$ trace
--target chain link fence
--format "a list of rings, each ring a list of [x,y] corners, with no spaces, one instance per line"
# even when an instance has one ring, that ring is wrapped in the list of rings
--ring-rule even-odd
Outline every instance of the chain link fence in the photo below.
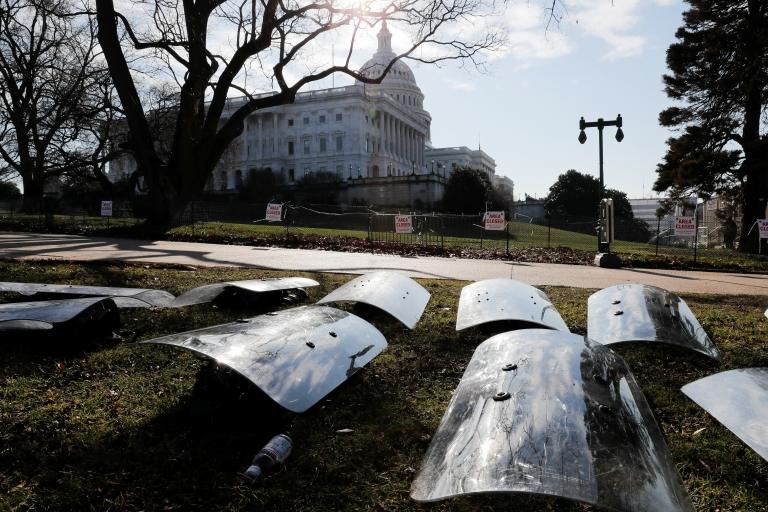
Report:
[[[362,206],[342,206],[287,203],[283,205],[280,223],[265,220],[266,203],[237,200],[209,200],[191,202],[175,220],[176,230],[199,232],[205,230],[234,235],[278,237],[337,237],[341,239],[355,238],[369,244],[392,244],[452,247],[494,251],[507,251],[526,248],[549,249],[565,248],[593,252],[597,251],[596,219],[573,217],[555,217],[534,219],[505,211],[508,220],[504,229],[493,231],[485,229],[484,214],[459,215],[428,212],[385,210]],[[610,249],[617,254],[669,257],[694,263],[700,258],[744,258],[733,247],[738,237],[737,233],[726,234],[720,225],[703,225],[698,219],[693,237],[676,234],[674,217],[658,219],[652,225],[638,220],[630,222],[619,219],[615,224],[615,239]],[[30,230],[55,228],[75,231],[137,225],[143,221],[134,214],[130,201],[114,202],[111,218],[100,216],[97,209],[53,207],[34,214],[20,213],[19,203],[0,203],[0,221],[8,230],[18,225]],[[409,215],[411,224],[409,232],[397,232],[396,215]]]

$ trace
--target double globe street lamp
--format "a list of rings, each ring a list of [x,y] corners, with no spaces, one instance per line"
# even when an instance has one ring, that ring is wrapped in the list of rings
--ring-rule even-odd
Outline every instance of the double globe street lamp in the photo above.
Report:
[[[603,117],[594,122],[586,122],[582,115],[579,122],[580,132],[578,139],[582,145],[587,141],[586,128],[598,128],[599,136],[599,175],[601,196],[605,195],[603,156],[603,129],[607,126],[617,126],[617,131],[615,137],[618,143],[624,139],[624,134],[622,130],[623,123],[622,116],[619,114],[615,120],[604,121]],[[610,253],[610,248],[609,242],[603,242],[603,235],[602,230],[606,219],[601,218],[598,227],[598,252],[603,253]]]

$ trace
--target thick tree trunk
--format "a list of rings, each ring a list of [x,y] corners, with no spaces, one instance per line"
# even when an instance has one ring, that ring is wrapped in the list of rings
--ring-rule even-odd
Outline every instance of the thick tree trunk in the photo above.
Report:
[[[742,219],[739,248],[739,252],[755,253],[759,252],[759,242],[757,229],[754,225],[757,220],[766,218],[766,208],[768,204],[768,160],[765,149],[747,157],[744,162],[747,179],[742,191]]]
[[[759,241],[756,229],[752,229],[757,219],[765,218],[766,208],[768,201],[768,142],[762,139],[760,132],[763,108],[763,92],[764,86],[763,65],[765,48],[762,34],[765,29],[764,8],[761,0],[748,0],[747,32],[745,38],[745,51],[748,64],[745,82],[746,91],[744,109],[744,122],[742,134],[742,147],[745,158],[741,166],[747,179],[742,191],[742,222],[739,248],[740,252],[758,253]]]
[[[189,203],[199,197],[205,187],[205,181],[200,182],[196,177],[202,175],[202,169],[188,168],[187,172],[181,173],[177,167],[176,163],[174,167],[164,166],[150,173],[148,185],[149,210],[146,223],[154,229],[163,230],[183,220],[180,217]]]
[[[148,194],[149,204],[149,208],[147,216],[147,223],[152,229],[163,230],[172,226],[174,220],[187,204],[179,206],[180,202],[175,193],[172,187],[151,187]]]
[[[43,184],[36,180],[31,175],[22,179],[24,191],[21,210],[26,213],[41,213],[43,204],[43,193],[44,189]]]

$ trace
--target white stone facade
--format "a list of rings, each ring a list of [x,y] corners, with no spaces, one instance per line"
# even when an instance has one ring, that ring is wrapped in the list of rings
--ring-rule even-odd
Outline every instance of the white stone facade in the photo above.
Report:
[[[422,174],[428,173],[424,155],[425,146],[429,140],[431,117],[423,108],[424,97],[416,83],[412,72],[405,63],[398,61],[391,69],[381,84],[370,85],[359,82],[349,86],[299,93],[294,103],[257,111],[247,119],[244,133],[234,142],[214,173],[213,182],[208,185],[214,191],[232,191],[255,169],[271,168],[279,183],[292,184],[311,174],[334,175],[341,180]],[[365,76],[379,76],[383,69],[395,56],[391,48],[391,35],[384,24],[378,36],[379,50],[361,69]],[[228,105],[227,109],[236,110],[244,99],[233,98]]]
[[[426,173],[424,148],[429,126],[426,119],[388,95],[362,84],[297,94],[296,103],[259,111],[248,118],[244,132],[232,145],[214,173],[213,191],[233,190],[253,169],[270,168],[280,183],[289,184],[294,183],[311,174],[326,173],[334,174],[340,179],[395,176]],[[237,108],[239,99],[230,101],[230,108]]]
[[[443,175],[443,172],[447,179],[457,167],[468,167],[484,171],[492,182],[495,175],[496,165],[494,159],[479,148],[476,150],[472,150],[465,146],[458,147],[434,148],[427,149],[425,155],[430,171],[433,167],[436,173]]]
[[[412,70],[403,61],[396,61],[380,84],[366,84],[359,82],[348,86],[298,93],[294,103],[256,111],[247,118],[243,132],[230,146],[221,159],[207,185],[208,192],[232,193],[245,183],[251,173],[258,169],[271,169],[279,185],[290,186],[307,177],[316,177],[322,181],[344,181],[349,196],[355,197],[355,192],[349,189],[361,180],[374,179],[381,185],[387,179],[408,176],[440,175],[439,197],[450,171],[458,165],[467,165],[484,170],[492,177],[495,171],[495,161],[483,152],[470,150],[465,147],[436,149],[430,147],[431,116],[424,108],[424,96],[417,84]],[[396,55],[391,49],[391,35],[384,21],[378,36],[378,51],[360,68],[363,75],[377,78]],[[132,156],[125,156],[110,162],[110,178],[116,181],[136,170]],[[225,108],[224,118],[243,104],[244,98],[231,98]],[[430,205],[436,200],[432,191],[418,199]],[[440,173],[434,163],[437,158],[448,171]],[[403,196],[398,192],[391,197]]]

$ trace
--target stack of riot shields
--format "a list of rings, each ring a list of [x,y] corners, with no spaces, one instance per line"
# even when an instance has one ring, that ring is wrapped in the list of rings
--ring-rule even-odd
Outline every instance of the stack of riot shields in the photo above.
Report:
[[[0,304],[0,331],[6,332],[38,334],[44,333],[57,334],[78,330],[83,334],[111,331],[119,324],[119,308],[172,308],[211,302],[224,303],[231,305],[248,305],[263,299],[294,302],[306,296],[304,288],[320,285],[316,281],[306,278],[293,277],[287,278],[227,282],[201,286],[188,291],[177,297],[164,290],[136,288],[30,283],[0,282],[0,292],[18,294],[24,297],[25,301]]]
[[[573,335],[546,294],[532,286],[508,279],[494,279],[471,284],[462,290],[457,316],[457,330],[493,325],[500,333],[479,344],[450,402],[412,486],[411,497],[418,502],[429,502],[462,495],[505,492],[555,496],[618,511],[687,511],[693,508],[647,401],[625,361],[609,347],[627,342],[671,345],[691,349],[717,360],[719,352],[683,300],[662,289],[638,285],[622,285],[599,291],[589,298],[588,336]]]
[[[315,305],[288,309],[229,323],[149,340],[144,343],[166,345],[188,350],[233,370],[244,377],[276,403],[293,412],[306,411],[372,360],[388,346],[384,335],[370,323],[355,314],[321,304],[344,302],[363,303],[383,310],[412,330],[421,317],[430,297],[428,291],[411,279],[394,272],[381,271],[363,275],[346,283],[323,298]]]

